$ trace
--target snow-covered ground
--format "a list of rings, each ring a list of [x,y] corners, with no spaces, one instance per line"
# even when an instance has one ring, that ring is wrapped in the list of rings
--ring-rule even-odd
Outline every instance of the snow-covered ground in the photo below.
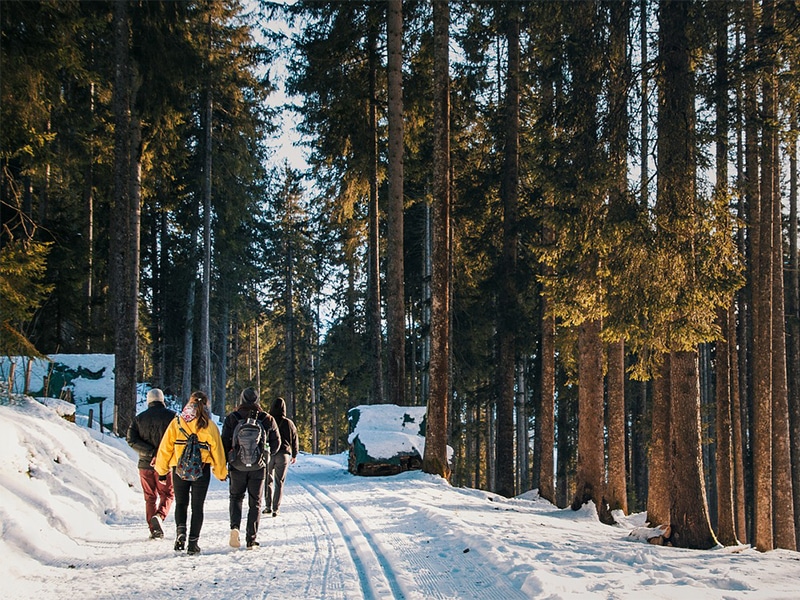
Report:
[[[119,439],[64,421],[55,410],[27,398],[0,408],[0,597],[7,599],[94,598],[138,599],[163,598],[312,598],[316,599],[373,598],[482,598],[504,600],[517,598],[800,599],[800,554],[781,550],[761,554],[747,547],[694,551],[652,546],[628,535],[643,520],[641,515],[629,517],[616,527],[600,525],[590,507],[580,511],[560,510],[530,494],[509,501],[483,491],[453,488],[441,479],[415,471],[394,477],[360,478],[346,472],[346,456],[301,455],[289,472],[281,515],[262,519],[259,551],[229,548],[227,484],[213,480],[206,504],[206,515],[198,557],[172,551],[174,524],[170,513],[164,540],[149,540],[134,453]]]

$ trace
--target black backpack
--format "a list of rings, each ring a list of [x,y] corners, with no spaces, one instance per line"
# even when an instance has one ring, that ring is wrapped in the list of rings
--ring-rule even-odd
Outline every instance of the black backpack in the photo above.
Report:
[[[269,459],[269,452],[266,441],[267,434],[261,423],[255,418],[242,418],[237,413],[233,413],[238,420],[233,432],[232,440],[233,442],[229,458],[229,465],[241,471],[253,471],[265,468]]]
[[[203,466],[201,452],[201,448],[209,449],[208,443],[200,442],[195,433],[189,434],[178,424],[179,431],[186,437],[185,441],[177,440],[177,444],[185,444],[184,450],[176,466],[175,474],[182,479],[186,481],[195,481],[201,478],[203,474]]]

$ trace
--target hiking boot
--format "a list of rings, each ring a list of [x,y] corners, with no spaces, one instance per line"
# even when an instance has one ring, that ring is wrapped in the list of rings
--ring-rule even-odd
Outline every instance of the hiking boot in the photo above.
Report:
[[[247,549],[250,550],[256,550],[258,549],[260,545],[257,541],[253,540],[247,542]]]
[[[186,537],[186,530],[185,526],[183,527],[177,527],[177,533],[174,548],[175,551],[183,551],[185,547]]]
[[[230,530],[230,534],[229,545],[234,548],[240,548],[240,543],[239,530],[235,528]]]
[[[188,555],[195,555],[200,553],[201,549],[198,545],[198,541],[190,539],[188,543],[187,552]]]
[[[154,516],[150,519],[149,523],[151,531],[151,538],[156,539],[163,538],[164,534],[163,530],[160,523],[160,519],[156,516]]]

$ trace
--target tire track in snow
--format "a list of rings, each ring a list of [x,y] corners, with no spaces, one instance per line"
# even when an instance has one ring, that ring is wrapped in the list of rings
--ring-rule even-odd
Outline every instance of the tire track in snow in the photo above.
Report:
[[[406,599],[406,594],[401,587],[389,561],[382,554],[366,529],[359,525],[356,519],[325,491],[302,475],[297,475],[297,481],[319,504],[333,519],[347,545],[356,568],[364,597],[368,599],[379,598],[393,598],[397,600]]]
[[[354,521],[379,556],[393,555],[396,564],[385,560],[385,564],[391,564],[410,579],[404,582],[405,592],[404,597],[411,599],[429,600],[434,599],[468,599],[495,600],[528,599],[528,595],[523,592],[509,578],[505,568],[498,569],[494,561],[475,548],[462,550],[469,547],[469,541],[447,530],[426,530],[420,535],[390,535],[391,528],[380,527],[377,535],[372,534],[368,525],[355,507],[338,497],[335,491],[326,491],[325,495]],[[420,538],[451,539],[453,550],[434,554],[427,552]],[[425,521],[430,524],[437,523],[443,515],[419,505],[415,513],[430,516]],[[410,532],[412,527],[404,527],[403,531]],[[376,536],[386,537],[379,541]],[[382,544],[387,550],[380,550]]]

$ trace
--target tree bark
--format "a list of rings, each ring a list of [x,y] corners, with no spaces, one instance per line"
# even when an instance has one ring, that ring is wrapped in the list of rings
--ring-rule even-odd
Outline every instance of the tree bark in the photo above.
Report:
[[[135,109],[136,81],[130,51],[131,28],[127,1],[119,0],[115,3],[114,18],[115,58],[115,78],[112,103],[115,123],[113,233],[111,244],[112,259],[110,263],[115,335],[114,349],[115,357],[115,392],[114,433],[123,436],[135,415],[136,401],[136,372],[138,332],[139,243],[140,225],[140,176],[141,131]]]
[[[370,137],[369,194],[368,221],[367,310],[366,329],[369,340],[369,362],[371,374],[371,403],[384,404],[384,394],[381,316],[379,214],[378,181],[378,163],[377,76],[378,51],[377,46],[377,25],[375,17],[370,10],[369,55],[369,112],[368,116]]]
[[[772,460],[772,334],[771,318],[772,308],[772,270],[771,265],[772,211],[771,200],[773,192],[771,162],[773,137],[765,130],[761,145],[761,184],[759,192],[751,198],[751,217],[755,217],[751,234],[754,261],[753,316],[754,339],[752,352],[753,360],[753,432],[754,514],[754,543],[757,550],[765,551],[773,549]],[[746,32],[748,53],[755,51],[755,2],[749,0],[746,6]],[[748,156],[747,172],[748,184],[758,189],[758,165]],[[771,78],[767,75],[763,80],[762,92],[765,96],[765,107],[770,105],[771,90]],[[757,139],[751,140],[748,135],[748,150],[752,153],[757,152]],[[753,83],[748,90],[750,97],[747,102],[755,103],[755,88]],[[747,115],[751,119],[757,119],[757,114],[754,110]]]
[[[498,378],[496,478],[496,492],[507,497],[515,495],[515,463],[514,452],[515,440],[514,415],[517,317],[517,292],[516,281],[518,233],[519,163],[519,104],[520,32],[519,17],[513,5],[505,15],[506,36],[508,57],[506,79],[505,114],[505,144],[500,194],[503,206],[503,235],[500,274],[501,279],[498,303]]]
[[[449,0],[433,0],[434,37],[434,152],[432,253],[431,300],[431,328],[430,393],[427,406],[427,421],[426,438],[422,470],[446,478],[451,475],[447,454],[448,424],[448,412],[451,386],[450,375],[450,283],[451,261],[450,192],[450,132],[449,123],[450,113],[449,90]]]
[[[202,187],[203,199],[203,276],[200,309],[198,368],[199,389],[212,398],[211,379],[210,320],[211,271],[212,253],[211,215],[212,207],[212,156],[213,152],[212,137],[213,99],[210,62],[212,45],[211,34],[212,16],[209,11],[207,30],[207,53],[205,67],[207,71],[204,83],[203,116],[204,135],[203,158],[203,183]]]
[[[660,370],[660,375],[656,376],[653,382],[651,426],[650,455],[647,506],[647,520],[651,527],[670,524],[671,487],[670,456],[670,428],[669,421],[671,409],[671,378],[670,355],[666,355]]]
[[[789,159],[789,179],[790,183],[789,198],[790,211],[788,228],[789,232],[789,269],[787,275],[787,377],[789,384],[789,395],[788,399],[790,428],[793,498],[796,538],[800,541],[800,261],[798,261],[798,202],[798,132],[800,128],[800,108],[795,104],[792,114],[788,147]],[[795,73],[799,65],[795,60]]]
[[[710,525],[706,500],[701,450],[699,381],[697,352],[672,352],[670,361],[671,377],[670,425],[671,465],[671,493],[670,524],[672,529],[671,540],[674,546],[689,548],[708,549],[718,544]]]
[[[539,468],[539,495],[552,503],[556,503],[553,460],[555,453],[555,323],[555,318],[547,313],[547,300],[542,296],[540,300],[542,314],[541,323],[542,337],[541,348],[540,407],[538,417],[539,445],[540,451]]]
[[[609,345],[608,352],[608,368],[607,383],[608,405],[607,409],[608,453],[608,483],[606,492],[610,509],[628,512],[627,495],[625,442],[626,438],[625,416],[626,417],[624,389],[625,385],[625,357],[624,342],[619,341]]]
[[[730,349],[735,347],[728,343],[735,334],[733,304],[726,309],[718,308],[718,320],[723,339],[716,341],[716,456],[717,518],[717,536],[723,545],[733,545],[737,543],[734,513],[734,479],[731,388],[732,384],[732,363]],[[715,6],[716,30],[715,70],[716,134],[716,193],[719,200],[727,200],[728,192],[728,11],[726,2]],[[720,224],[727,227],[727,222]]]
[[[388,128],[389,132],[388,149],[387,248],[387,322],[388,344],[387,371],[388,401],[401,406],[405,404],[405,350],[404,267],[404,228],[403,165],[404,137],[403,112],[402,51],[403,23],[402,0],[389,0],[387,22],[388,76]]]
[[[729,351],[729,336],[733,335],[732,326],[733,306],[728,309],[718,309],[720,327],[724,338],[716,343],[716,456],[717,470],[716,474],[718,523],[717,536],[722,544],[729,546],[737,543],[734,517],[733,454],[731,394],[731,361]]]
[[[575,496],[571,506],[575,511],[590,500],[594,502],[600,520],[605,523],[614,523],[606,501],[605,480],[604,431],[603,358],[603,348],[600,336],[601,325],[599,320],[588,320],[579,326],[578,351],[579,386],[578,429],[578,458]]]
[[[609,160],[610,164],[609,205],[609,225],[613,227],[624,223],[633,211],[629,211],[627,174],[628,132],[627,94],[629,79],[629,67],[627,54],[630,5],[629,0],[622,0],[610,3],[610,47],[609,116]],[[624,340],[618,340],[608,346],[607,371],[607,382],[608,478],[607,497],[610,509],[628,512],[626,470],[625,349]]]
[[[780,187],[780,168],[778,132],[778,114],[777,65],[772,61],[769,70],[769,75],[765,80],[764,101],[771,100],[769,110],[765,111],[765,137],[768,129],[772,139],[770,160],[762,165],[762,177],[768,168],[772,175],[772,194],[768,202],[772,211],[772,390],[773,480],[772,487],[773,499],[774,543],[777,548],[797,550],[792,484],[786,351],[786,323],[784,291],[784,265],[782,229],[782,203]],[[775,7],[773,2],[765,2],[765,26],[773,28],[770,35],[774,38]],[[766,79],[772,80],[767,94]],[[769,47],[776,47],[777,42],[771,42]],[[777,61],[777,48],[772,55]]]

